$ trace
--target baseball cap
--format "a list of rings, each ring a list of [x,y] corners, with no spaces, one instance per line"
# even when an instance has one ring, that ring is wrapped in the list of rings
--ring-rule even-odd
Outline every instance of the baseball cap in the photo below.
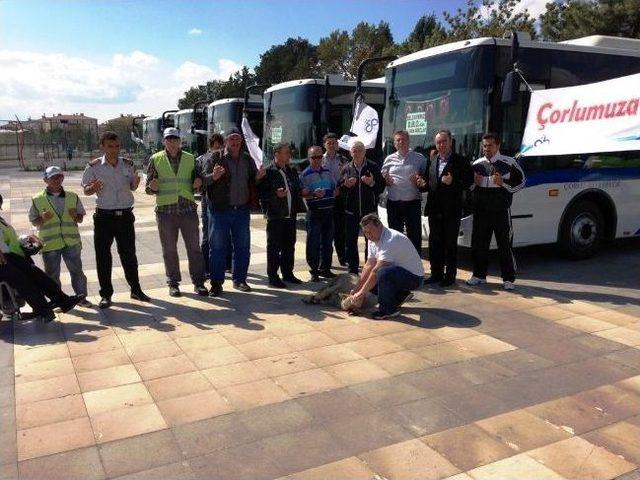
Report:
[[[177,128],[171,127],[169,127],[164,129],[163,138],[165,139],[169,137],[175,137],[180,138],[180,132]]]
[[[240,130],[236,127],[232,127],[227,131],[225,133],[225,139],[229,138],[232,136],[237,135],[241,137],[242,137],[242,134]]]
[[[57,175],[63,175],[63,173],[62,169],[58,166],[50,166],[48,167],[47,167],[44,173],[44,177],[45,179],[49,179]]]

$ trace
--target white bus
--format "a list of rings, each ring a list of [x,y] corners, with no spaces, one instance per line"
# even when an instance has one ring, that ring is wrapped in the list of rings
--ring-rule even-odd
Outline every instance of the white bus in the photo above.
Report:
[[[409,130],[412,149],[425,152],[432,145],[435,132],[440,128],[449,128],[453,134],[456,151],[473,160],[481,156],[480,147],[482,135],[489,131],[497,132],[502,139],[501,153],[514,156],[520,148],[530,97],[529,91],[522,84],[516,104],[507,105],[500,102],[505,75],[512,69],[511,40],[495,38],[478,38],[426,49],[391,62],[386,69],[387,96],[383,127],[385,153],[393,150],[392,133],[399,129]],[[519,161],[527,177],[525,188],[514,195],[512,209],[515,246],[557,243],[568,256],[583,259],[596,253],[604,240],[640,236],[640,151],[625,152],[536,157],[521,157]],[[559,88],[596,82],[640,72],[640,40],[594,36],[556,43],[532,41],[520,34],[518,66],[533,89]],[[463,216],[457,244],[471,246],[472,211],[468,208]],[[428,235],[428,222],[423,218],[423,231]]]

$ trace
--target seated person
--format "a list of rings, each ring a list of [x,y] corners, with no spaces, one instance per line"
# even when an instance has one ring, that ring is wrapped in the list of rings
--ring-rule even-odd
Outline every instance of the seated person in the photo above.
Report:
[[[80,296],[67,296],[56,283],[34,264],[32,260],[25,255],[16,232],[7,221],[0,217],[0,280],[5,282],[19,293],[31,307],[40,320],[46,323],[56,319],[53,309],[56,305],[64,312],[71,310],[84,298]],[[0,210],[3,200],[0,194]],[[49,303],[45,297],[49,298],[53,303]]]
[[[420,257],[407,236],[395,230],[384,227],[376,214],[368,214],[363,217],[360,223],[363,232],[369,243],[368,258],[358,283],[352,292],[353,299],[358,305],[363,302],[368,292],[377,287],[379,307],[371,316],[375,319],[384,319],[399,316],[401,304],[409,298],[411,291],[420,287],[423,283],[424,269]]]

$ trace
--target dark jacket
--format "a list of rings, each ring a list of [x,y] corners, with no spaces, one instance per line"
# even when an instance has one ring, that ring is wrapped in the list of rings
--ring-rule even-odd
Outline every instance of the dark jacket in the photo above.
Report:
[[[273,162],[266,170],[266,175],[259,181],[257,185],[259,196],[263,211],[268,220],[285,218],[289,216],[289,210],[287,197],[279,198],[275,191],[280,188],[287,188],[284,179],[279,171],[278,167]],[[288,165],[284,168],[291,195],[291,217],[295,218],[296,214],[302,212],[307,211],[302,196],[302,190],[297,170]]]
[[[525,186],[525,175],[521,168],[515,159],[498,153],[493,158],[488,159],[484,156],[472,163],[472,170],[483,178],[481,184],[473,187],[473,207],[475,212],[498,212],[510,209],[513,194]],[[495,185],[491,179],[492,175],[496,172],[501,174],[504,182],[502,186]]]
[[[379,196],[385,188],[385,182],[380,172],[380,168],[373,162],[366,159],[359,173],[352,160],[343,166],[339,183],[341,196],[344,200],[345,212],[357,215],[361,217],[367,214],[376,212]],[[361,181],[361,176],[369,176],[371,173],[375,182],[372,188]],[[357,179],[356,183],[353,187],[349,188],[344,185],[345,180],[353,176]]]
[[[205,187],[209,208],[215,211],[228,209],[230,205],[230,173],[229,162],[232,161],[229,154],[220,155],[216,152],[202,167],[201,175],[206,175],[211,174],[215,165],[220,164],[225,168],[225,173],[216,181]],[[257,196],[255,178],[257,171],[255,164],[249,155],[245,152],[241,152],[241,158],[239,161],[243,162],[248,170],[248,175],[249,191],[250,197],[248,206],[252,209],[258,208]]]
[[[470,161],[456,153],[452,153],[441,175],[438,174],[438,156],[436,155],[427,160],[427,168],[425,174],[426,185],[422,190],[428,192],[427,201],[425,208],[425,215],[438,214],[456,216],[459,218],[462,213],[463,201],[463,196],[464,192],[468,191],[473,183],[473,172]],[[448,173],[451,173],[453,180],[450,186],[445,184],[440,179]]]

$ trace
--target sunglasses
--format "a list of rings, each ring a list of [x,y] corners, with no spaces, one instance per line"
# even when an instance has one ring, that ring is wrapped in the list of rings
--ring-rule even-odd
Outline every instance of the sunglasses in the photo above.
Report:
[[[321,155],[317,155],[315,156],[310,156],[310,158],[315,160],[316,159],[320,159],[324,157]]]

